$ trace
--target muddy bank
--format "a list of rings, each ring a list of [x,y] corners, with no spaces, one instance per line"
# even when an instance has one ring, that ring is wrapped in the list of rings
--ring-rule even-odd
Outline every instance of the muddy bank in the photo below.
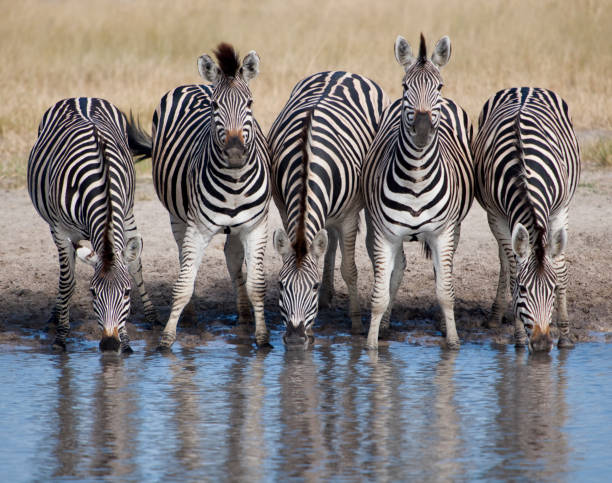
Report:
[[[47,330],[47,320],[56,297],[58,269],[57,252],[49,234],[48,227],[34,210],[26,190],[0,190],[0,222],[3,229],[0,235],[0,343],[49,346],[52,341],[53,329]],[[612,338],[612,300],[610,286],[612,223],[612,171],[585,170],[570,212],[570,227],[567,254],[570,264],[570,279],[568,293],[568,310],[574,336],[579,342]],[[498,274],[497,245],[488,227],[484,212],[476,202],[462,226],[462,237],[455,260],[456,316],[461,341],[512,342],[512,327],[506,326],[493,330],[482,328],[494,298]],[[196,281],[195,298],[198,320],[179,324],[178,339],[183,346],[196,346],[217,338],[239,344],[252,344],[253,340],[248,328],[235,326],[233,294],[223,255],[224,236],[217,236],[208,248]],[[171,290],[178,273],[178,255],[166,212],[157,199],[150,180],[138,181],[135,213],[139,228],[144,239],[143,264],[145,283],[164,323],[171,303]],[[423,258],[419,244],[405,244],[408,265],[393,313],[392,329],[387,339],[423,344],[438,344],[443,342],[434,326],[438,318],[431,263]],[[365,337],[352,336],[346,312],[348,297],[337,263],[335,284],[336,298],[332,308],[320,312],[316,327],[317,343],[345,342],[365,345]],[[70,343],[98,339],[98,328],[93,317],[89,289],[90,267],[77,262],[77,286],[71,309],[72,327]],[[271,233],[281,222],[274,207],[271,214],[269,243],[266,254],[266,274],[268,285],[266,300],[267,319],[270,329],[281,330],[278,320],[276,276],[280,267],[280,260],[271,243]],[[369,316],[368,305],[373,273],[364,246],[364,228],[358,240],[357,261],[364,320]],[[149,348],[155,348],[160,331],[149,329],[145,323],[140,302],[135,294],[129,331],[132,339],[145,339]]]

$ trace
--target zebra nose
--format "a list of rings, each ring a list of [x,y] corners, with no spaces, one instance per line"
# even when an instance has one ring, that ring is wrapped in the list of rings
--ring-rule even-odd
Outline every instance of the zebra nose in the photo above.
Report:
[[[549,328],[542,330],[536,325],[529,340],[529,346],[530,352],[550,352],[553,346],[553,340],[550,334]]]
[[[223,150],[223,155],[229,166],[235,168],[242,167],[244,164],[246,156],[246,148],[240,136],[234,135],[228,135]]]
[[[306,333],[305,326],[305,321],[302,320],[297,326],[290,322],[287,323],[286,331],[283,337],[283,341],[285,345],[292,348],[297,347],[304,347],[309,343],[309,339]]]
[[[421,148],[427,145],[430,141],[433,134],[433,125],[431,121],[431,113],[427,111],[417,111],[412,126],[412,130],[413,140],[417,147]]]

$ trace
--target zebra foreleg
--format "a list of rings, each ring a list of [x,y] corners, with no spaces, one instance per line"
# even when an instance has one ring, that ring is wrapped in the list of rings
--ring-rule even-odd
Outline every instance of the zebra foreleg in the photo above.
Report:
[[[369,249],[374,271],[374,282],[371,301],[371,318],[366,347],[371,350],[377,350],[380,323],[383,316],[389,306],[390,298],[390,280],[393,267],[395,263],[395,259],[401,249],[401,240],[399,247],[395,246],[382,235],[377,233],[369,236],[370,240]]]
[[[342,257],[341,266],[341,274],[347,286],[349,297],[349,315],[351,319],[351,332],[354,334],[363,334],[364,328],[361,319],[361,312],[357,281],[358,273],[355,261],[355,244],[359,221],[358,214],[347,216],[342,224],[340,237]]]
[[[454,304],[455,296],[454,291],[452,270],[454,253],[454,227],[446,230],[436,236],[429,237],[426,241],[431,251],[432,257],[434,264],[434,271],[436,287],[436,294],[442,313],[446,330],[446,345],[448,349],[455,350],[460,349],[460,343],[456,328],[454,313]]]
[[[246,283],[243,274],[242,268],[244,260],[244,251],[243,246],[238,235],[233,234],[227,235],[224,250],[226,263],[235,293],[239,324],[245,324],[253,321],[249,299],[246,288]]]
[[[563,253],[554,260],[555,265],[555,269],[557,273],[557,282],[556,293],[558,318],[557,323],[560,333],[558,343],[558,348],[570,348],[574,347],[574,343],[571,338],[569,322],[567,310],[567,304],[566,295],[568,279],[567,261]]]
[[[508,306],[507,296],[509,283],[512,270],[510,265],[511,261],[509,257],[513,257],[511,246],[511,238],[506,221],[489,214],[487,216],[490,228],[495,237],[498,244],[498,252],[500,264],[498,285],[496,295],[487,324],[488,328],[495,328],[500,326]]]
[[[179,218],[171,214],[170,216],[171,229],[177,245],[179,258],[179,265],[181,262],[183,240],[187,226],[185,222]],[[193,298],[190,298],[190,300],[183,311],[182,316],[182,321],[194,324],[197,319]]]
[[[328,247],[324,259],[324,263],[322,283],[319,295],[319,308],[329,308],[334,294],[334,274],[336,253],[338,242],[338,235],[335,228],[331,228],[327,230],[328,234]]]
[[[389,330],[390,322],[390,317],[397,293],[402,282],[404,273],[406,266],[406,261],[405,254],[402,247],[399,255],[395,257],[395,262],[393,270],[391,274],[390,287],[390,300],[389,305],[383,316],[379,332],[384,335]]]
[[[245,234],[243,240],[246,262],[247,274],[246,287],[248,296],[253,308],[255,323],[255,337],[258,347],[262,347],[269,346],[269,333],[266,326],[264,311],[265,281],[263,264],[266,244],[267,242],[267,217],[263,217],[265,218],[254,228],[249,232]]]
[[[56,317],[56,335],[52,347],[64,350],[66,349],[66,339],[70,331],[69,312],[69,304],[76,284],[74,275],[75,263],[75,250],[71,241],[66,238],[62,238],[56,234],[52,232],[53,238],[58,250],[60,268],[58,294],[54,308],[51,317]]]
[[[169,318],[162,333],[161,340],[157,350],[165,350],[169,349],[176,339],[176,329],[180,315],[191,298],[193,292],[196,275],[203,256],[204,251],[213,236],[212,232],[201,233],[198,228],[192,225],[188,225],[183,241],[181,252],[181,267],[178,279],[175,284],[173,290],[173,300],[172,307]]]

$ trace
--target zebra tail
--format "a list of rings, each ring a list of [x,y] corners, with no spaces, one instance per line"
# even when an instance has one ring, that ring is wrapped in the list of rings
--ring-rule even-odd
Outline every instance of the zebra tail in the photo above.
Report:
[[[127,123],[127,127],[128,145],[134,159],[134,162],[139,162],[152,157],[152,137],[141,127],[139,118],[135,120],[133,114],[130,110],[129,120],[126,115]]]

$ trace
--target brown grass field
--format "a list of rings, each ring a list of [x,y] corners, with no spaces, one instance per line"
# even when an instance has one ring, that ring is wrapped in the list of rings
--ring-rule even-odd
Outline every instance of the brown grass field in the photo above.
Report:
[[[242,54],[254,48],[262,59],[260,76],[252,82],[256,115],[266,132],[285,102],[293,85],[309,73],[330,69],[343,69],[366,75],[379,83],[393,99],[400,94],[402,71],[394,59],[393,46],[396,36],[401,33],[414,47],[423,31],[430,49],[441,36],[449,34],[453,48],[452,60],[443,70],[445,95],[457,101],[467,110],[475,124],[483,102],[498,89],[516,85],[535,85],[557,90],[569,103],[577,130],[607,134],[612,128],[612,1],[443,0],[387,0],[380,2],[361,0],[312,1],[306,2],[263,0],[258,2],[177,0],[146,1],[142,0],[25,0],[17,2],[0,0],[3,17],[0,22],[0,187],[23,187],[25,179],[25,167],[42,113],[61,97],[96,96],[108,99],[125,111],[133,110],[147,127],[161,95],[177,85],[201,82],[195,65],[198,55],[211,52],[220,41],[232,42]],[[585,151],[585,158],[601,165],[612,164],[609,140]],[[150,166],[146,163],[138,168],[141,175],[147,175]]]

